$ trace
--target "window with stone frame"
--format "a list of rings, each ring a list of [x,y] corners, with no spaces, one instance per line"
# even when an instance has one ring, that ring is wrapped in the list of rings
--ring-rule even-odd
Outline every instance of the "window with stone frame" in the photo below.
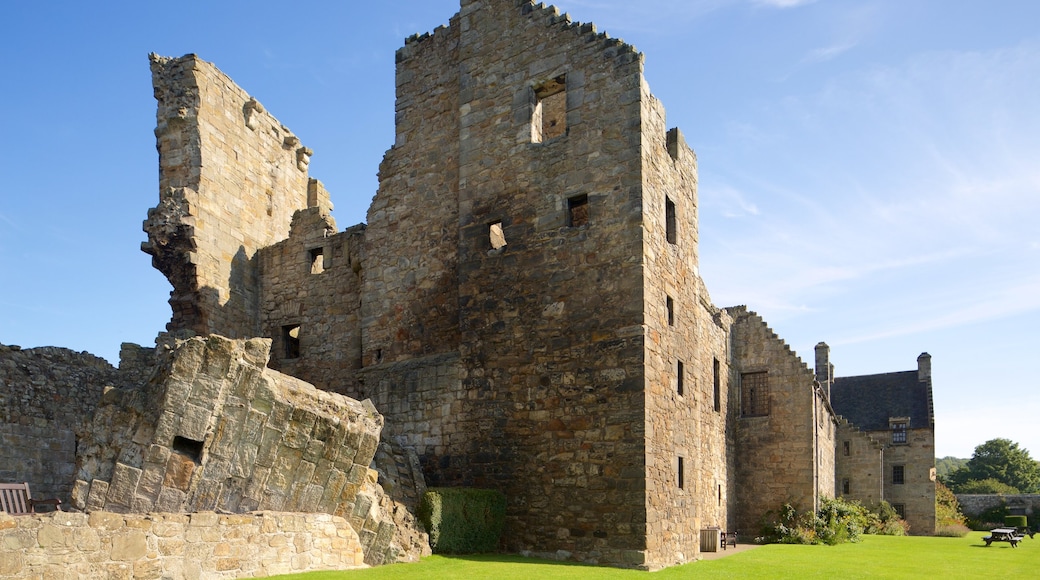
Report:
[[[851,452],[851,448],[850,441],[843,441],[843,455],[846,456],[850,456]]]
[[[668,326],[674,326],[674,299],[670,296],[666,296],[666,308],[667,322]]]
[[[769,385],[767,372],[741,373],[741,415],[745,417],[764,416],[769,415]]]
[[[300,325],[287,325],[282,327],[283,354],[285,359],[295,359],[300,357],[301,350],[300,339]]]
[[[901,485],[905,483],[905,465],[892,465],[892,483],[897,485]]]
[[[582,194],[568,199],[568,227],[580,227],[589,224],[589,205],[588,194]]]
[[[320,274],[324,272],[324,253],[323,248],[319,247],[310,250],[308,253],[310,265],[310,274]]]
[[[676,370],[676,375],[677,379],[676,383],[677,387],[677,394],[681,396],[684,394],[684,374],[685,376],[684,367],[684,363],[681,361],[677,361]]]
[[[901,519],[905,519],[905,505],[900,503],[893,503],[891,505],[893,509]]]
[[[677,483],[679,489],[684,489],[685,486],[684,483],[685,476],[684,471],[684,459],[682,456],[678,456],[677,477]]]
[[[665,216],[666,228],[665,230],[667,242],[671,244],[677,244],[677,224],[676,207],[674,202],[666,196],[665,203]]]
[[[849,495],[850,493],[850,479],[846,478],[842,480],[842,494],[845,495]]]
[[[713,358],[713,408],[715,412],[721,412],[721,381],[720,362],[717,358]]]
[[[567,130],[566,118],[567,110],[566,75],[561,75],[534,88],[534,100],[532,113],[531,132],[533,143],[542,143],[566,134]]]
[[[908,442],[907,436],[909,419],[904,418],[898,419],[891,419],[890,424],[892,431],[892,444],[907,444]]]

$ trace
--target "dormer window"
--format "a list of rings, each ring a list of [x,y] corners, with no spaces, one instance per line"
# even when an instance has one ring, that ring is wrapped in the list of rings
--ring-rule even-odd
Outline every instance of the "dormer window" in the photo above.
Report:
[[[908,442],[907,434],[909,423],[909,418],[902,417],[900,418],[890,418],[890,425],[892,432],[892,444],[907,444]]]

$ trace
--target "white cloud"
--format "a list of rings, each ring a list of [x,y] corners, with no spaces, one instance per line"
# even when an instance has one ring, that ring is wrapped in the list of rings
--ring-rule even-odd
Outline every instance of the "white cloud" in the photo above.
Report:
[[[818,0],[752,0],[752,3],[757,6],[763,6],[781,9],[794,8],[810,4],[815,2]]]

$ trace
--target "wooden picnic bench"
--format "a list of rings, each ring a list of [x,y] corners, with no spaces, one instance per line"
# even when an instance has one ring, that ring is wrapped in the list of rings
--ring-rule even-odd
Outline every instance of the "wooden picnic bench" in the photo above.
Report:
[[[61,500],[57,499],[32,500],[28,483],[0,483],[0,510],[11,515],[26,515],[36,513],[36,505],[52,505],[56,511],[60,511]]]
[[[991,530],[990,535],[982,538],[988,548],[992,542],[1009,542],[1013,548],[1017,547],[1017,544],[1024,539],[1024,536],[1018,534],[1018,528],[997,528]]]

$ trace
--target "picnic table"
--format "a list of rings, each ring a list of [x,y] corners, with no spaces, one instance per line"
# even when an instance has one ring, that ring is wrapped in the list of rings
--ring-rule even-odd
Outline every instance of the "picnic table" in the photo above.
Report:
[[[997,528],[991,530],[990,535],[982,538],[985,542],[987,547],[991,545],[992,542],[1009,542],[1013,548],[1025,537],[1018,534],[1017,528]]]

